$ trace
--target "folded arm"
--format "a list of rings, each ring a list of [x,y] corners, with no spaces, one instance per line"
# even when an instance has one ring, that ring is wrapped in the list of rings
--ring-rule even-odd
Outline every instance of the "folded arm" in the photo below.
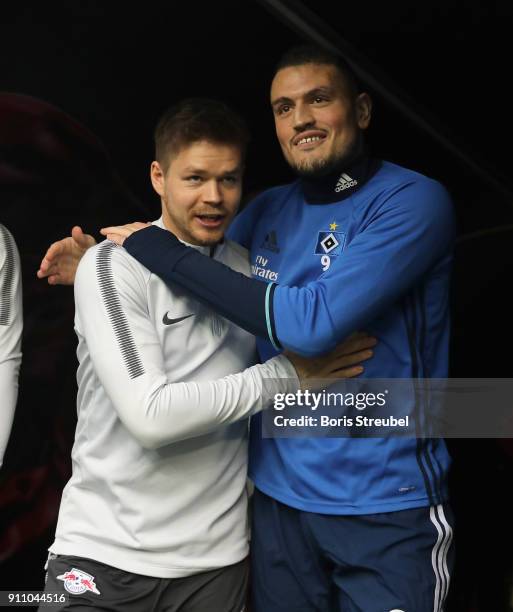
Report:
[[[441,185],[433,181],[425,181],[421,188],[415,183],[402,186],[386,200],[324,275],[302,287],[269,284],[245,277],[183,245],[170,233],[154,226],[130,233],[123,243],[127,251],[171,286],[175,283],[184,288],[218,312],[253,334],[269,339],[278,348],[285,347],[305,355],[321,354],[331,349],[353,331],[363,327],[418,283],[436,262],[450,254],[454,231],[452,206],[448,195]]]

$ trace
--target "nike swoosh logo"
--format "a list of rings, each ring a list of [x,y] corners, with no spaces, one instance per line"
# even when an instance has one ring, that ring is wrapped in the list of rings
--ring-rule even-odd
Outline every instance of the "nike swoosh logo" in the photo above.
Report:
[[[168,313],[166,312],[162,320],[163,324],[165,325],[169,325],[177,323],[182,321],[190,317],[194,316],[194,314],[187,315],[179,318],[170,318],[168,317]]]

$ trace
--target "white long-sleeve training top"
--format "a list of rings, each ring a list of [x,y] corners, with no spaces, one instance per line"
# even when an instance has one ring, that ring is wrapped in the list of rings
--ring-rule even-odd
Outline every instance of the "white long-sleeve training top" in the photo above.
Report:
[[[75,327],[78,338],[78,422],[72,455],[73,473],[63,492],[53,553],[88,557],[133,573],[165,578],[181,577],[235,563],[248,555],[246,513],[247,418],[268,404],[275,393],[295,391],[298,379],[290,362],[282,356],[246,369],[256,357],[254,337],[207,309],[178,289],[171,290],[121,248],[106,241],[88,250],[77,271],[75,286]],[[214,258],[249,276],[248,252],[227,240],[216,248]]]
[[[23,324],[23,315],[21,273],[19,254],[14,239],[8,230],[0,223],[0,468],[2,464],[12,426],[18,393],[18,378],[22,355],[21,350],[21,344]]]

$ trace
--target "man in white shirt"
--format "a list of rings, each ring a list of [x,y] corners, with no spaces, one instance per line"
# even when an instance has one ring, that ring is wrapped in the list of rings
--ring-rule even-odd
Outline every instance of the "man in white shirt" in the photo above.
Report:
[[[246,494],[247,418],[270,403],[275,394],[296,391],[299,379],[353,376],[363,371],[357,364],[371,355],[372,339],[357,337],[326,358],[308,361],[296,356],[279,356],[255,367],[255,338],[202,305],[177,288],[170,288],[119,247],[105,241],[86,251],[75,277],[76,327],[78,338],[78,422],[72,456],[74,472],[63,493],[55,541],[50,548],[46,591],[67,591],[71,600],[64,609],[90,610],[240,612],[244,607],[247,578],[247,499]],[[184,242],[247,276],[250,272],[245,249],[222,238],[239,205],[247,131],[241,119],[221,103],[205,100],[188,100],[169,110],[161,119],[155,132],[156,158],[151,167],[151,181],[162,202],[162,217],[154,223],[170,230]]]
[[[14,239],[8,230],[0,223],[0,399],[1,403],[0,414],[0,467],[2,466],[4,454],[7,446],[14,416],[18,392],[18,378],[21,361],[21,343],[23,323],[23,313],[20,264],[19,254]]]

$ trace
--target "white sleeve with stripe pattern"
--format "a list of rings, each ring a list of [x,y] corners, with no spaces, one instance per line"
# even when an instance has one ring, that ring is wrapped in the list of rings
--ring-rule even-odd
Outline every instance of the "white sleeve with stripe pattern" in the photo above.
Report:
[[[77,330],[84,336],[95,373],[124,425],[145,448],[154,449],[181,440],[198,436],[252,415],[266,407],[277,393],[295,392],[299,384],[293,365],[282,355],[243,371],[214,381],[170,383],[165,373],[162,350],[149,310],[146,289],[148,271],[123,249],[104,242],[88,251],[79,266],[75,282],[75,295]]]
[[[21,343],[23,323],[21,278],[19,254],[13,238],[6,228],[0,224],[0,403],[0,467],[2,463],[12,426],[18,393],[18,378],[21,361]]]

